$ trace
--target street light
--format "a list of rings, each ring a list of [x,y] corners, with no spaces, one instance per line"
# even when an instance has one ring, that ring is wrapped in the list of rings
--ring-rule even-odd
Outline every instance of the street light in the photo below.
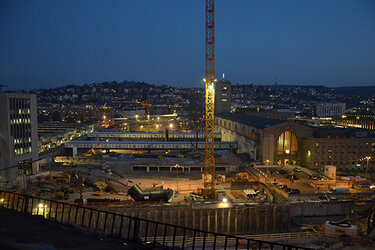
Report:
[[[290,151],[291,150],[287,149],[285,150],[285,154],[283,156],[283,160],[284,162],[281,164],[285,164],[286,166],[285,162],[285,155],[286,153],[286,157],[288,157],[288,165],[289,163],[289,155]]]
[[[174,167],[176,168],[177,174],[177,181],[176,192],[178,192],[178,168],[180,168],[179,164],[176,164]]]
[[[369,161],[371,158],[372,157],[368,156],[364,158],[367,160],[366,169],[366,180],[368,177],[368,171]]]

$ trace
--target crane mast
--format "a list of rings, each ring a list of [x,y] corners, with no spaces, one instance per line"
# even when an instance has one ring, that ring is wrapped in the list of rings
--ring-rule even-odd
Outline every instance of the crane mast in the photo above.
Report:
[[[214,147],[214,112],[215,106],[214,102],[215,98],[215,25],[214,14],[215,4],[214,0],[206,0],[206,76],[205,80],[206,84],[205,87],[206,91],[205,96],[205,156],[204,179],[204,194],[205,198],[211,198],[211,199],[215,197],[215,170]]]

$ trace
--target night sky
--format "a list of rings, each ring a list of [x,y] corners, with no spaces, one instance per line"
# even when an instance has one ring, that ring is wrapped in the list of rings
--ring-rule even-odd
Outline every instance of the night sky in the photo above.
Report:
[[[9,84],[8,90],[58,87],[69,84],[82,84],[95,82],[133,80],[156,84],[165,84],[181,87],[202,87],[205,73],[205,0],[146,0],[92,1],[73,0],[69,1],[0,0],[0,84]],[[353,85],[375,85],[375,0],[334,0],[287,1],[233,0],[216,0],[216,66],[217,78],[221,80],[223,71],[233,83],[273,84],[276,69],[280,84],[307,84],[332,86]]]

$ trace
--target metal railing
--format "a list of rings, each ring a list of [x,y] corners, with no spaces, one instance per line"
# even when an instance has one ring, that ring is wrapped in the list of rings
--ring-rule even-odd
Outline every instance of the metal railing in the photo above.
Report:
[[[96,233],[120,238],[129,241],[138,242],[142,244],[161,246],[165,248],[180,249],[281,249],[310,249],[308,248],[286,244],[253,239],[217,233],[159,222],[149,220],[115,213],[77,205],[73,204],[55,201],[7,191],[0,190],[0,208],[16,211],[25,215],[32,215],[39,216],[47,220],[55,221],[60,223],[71,224],[84,227]]]

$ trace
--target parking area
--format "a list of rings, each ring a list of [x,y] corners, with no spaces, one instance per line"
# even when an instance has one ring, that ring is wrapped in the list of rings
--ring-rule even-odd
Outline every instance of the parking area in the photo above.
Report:
[[[275,187],[285,191],[286,193],[291,194],[298,194],[300,193],[305,194],[318,193],[316,192],[326,191],[330,188],[329,181],[324,177],[310,170],[305,169],[295,165],[287,165],[285,166],[273,166],[269,167],[267,166],[257,167],[257,169],[265,179],[266,182],[271,183]]]

